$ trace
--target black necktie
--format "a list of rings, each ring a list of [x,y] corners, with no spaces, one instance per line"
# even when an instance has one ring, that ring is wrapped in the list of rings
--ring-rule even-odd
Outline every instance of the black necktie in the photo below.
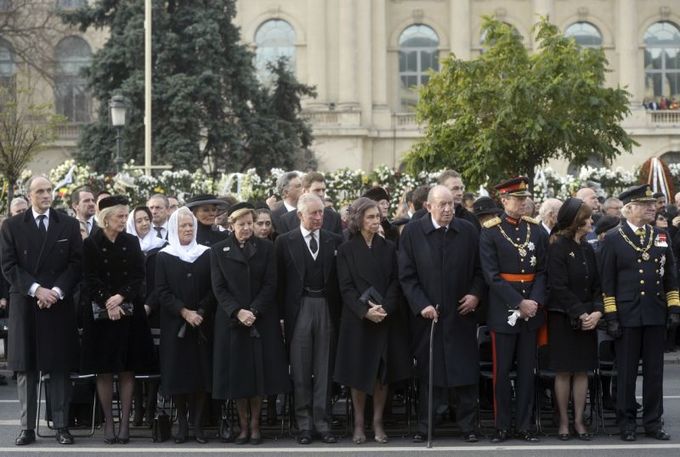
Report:
[[[45,224],[46,215],[39,215],[38,218],[38,227],[39,231],[43,238],[46,236],[47,230]]]
[[[318,250],[318,244],[316,240],[316,238],[313,232],[311,233],[310,234],[310,240],[309,244],[310,250],[312,253],[312,254],[316,254]]]
[[[162,227],[154,227],[154,229],[157,233],[157,238],[163,239],[162,231]]]

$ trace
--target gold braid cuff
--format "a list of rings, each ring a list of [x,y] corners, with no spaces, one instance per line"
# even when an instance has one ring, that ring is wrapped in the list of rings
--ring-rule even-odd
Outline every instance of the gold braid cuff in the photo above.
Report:
[[[674,306],[680,306],[680,295],[678,291],[679,290],[671,290],[666,293],[667,306],[669,307]]]
[[[605,314],[617,312],[617,308],[616,299],[614,296],[608,296],[604,294],[603,295],[603,301]]]

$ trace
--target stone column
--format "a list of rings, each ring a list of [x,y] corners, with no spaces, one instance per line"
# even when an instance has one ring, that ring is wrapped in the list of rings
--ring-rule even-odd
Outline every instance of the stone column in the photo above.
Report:
[[[449,0],[449,14],[450,36],[450,49],[457,58],[468,60],[471,55],[471,29],[470,22],[471,18],[470,5],[470,0]]]
[[[339,109],[357,109],[358,103],[356,78],[357,72],[357,64],[356,13],[355,0],[343,0],[339,2],[339,36],[338,38],[339,50]]]
[[[631,101],[634,105],[641,100],[638,88],[638,81],[641,68],[637,68],[638,64],[638,46],[637,39],[638,33],[636,15],[636,0],[618,0],[618,15],[616,35],[616,48],[618,53],[619,63],[618,67],[619,82],[620,86],[626,88],[632,95]]]
[[[326,38],[327,28],[326,23],[327,11],[326,4],[327,0],[307,0],[308,35],[306,41],[307,48],[308,84],[316,86],[317,92],[317,98],[309,102],[310,107],[325,107],[328,101],[328,83],[326,75],[327,70]]]
[[[388,87],[387,62],[387,48],[386,23],[386,0],[373,0],[372,5],[372,32],[373,54],[372,58],[373,84],[372,90],[373,94],[373,102],[376,107],[386,107],[388,103],[387,99],[388,95],[387,91]]]
[[[372,67],[373,54],[371,45],[372,41],[372,2],[366,1],[359,1],[356,12],[357,34],[357,43],[362,44],[357,49],[357,66],[354,72],[359,75],[358,82],[358,99],[362,114],[361,119],[362,125],[368,126],[372,126],[372,110],[373,106],[372,89],[373,74]]]

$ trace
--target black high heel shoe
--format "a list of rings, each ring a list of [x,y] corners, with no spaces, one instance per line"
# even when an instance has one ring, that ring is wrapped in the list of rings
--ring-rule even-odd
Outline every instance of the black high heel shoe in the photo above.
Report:
[[[117,438],[115,434],[115,429],[112,424],[112,435],[110,436],[106,436],[106,421],[104,426],[105,434],[104,443],[108,445],[111,445],[117,443]]]

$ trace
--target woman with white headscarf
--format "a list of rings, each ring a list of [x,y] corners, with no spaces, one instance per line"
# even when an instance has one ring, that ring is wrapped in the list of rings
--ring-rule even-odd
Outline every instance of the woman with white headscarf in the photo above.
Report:
[[[161,373],[164,391],[172,396],[177,407],[178,430],[175,436],[175,443],[183,443],[188,438],[188,406],[193,408],[195,439],[201,444],[207,442],[202,429],[202,416],[205,402],[211,389],[212,375],[212,319],[216,303],[211,287],[210,258],[209,248],[196,243],[197,221],[189,209],[182,207],[171,215],[168,225],[168,245],[159,252],[156,263],[155,284],[161,311],[161,332],[160,359]]]
[[[155,262],[157,254],[167,243],[165,239],[159,238],[155,232],[151,230],[152,226],[152,215],[150,209],[145,206],[138,206],[131,211],[128,217],[126,225],[126,232],[137,237],[145,259],[145,279],[144,306],[152,333],[158,335],[160,326],[159,305],[154,284],[155,274]],[[147,423],[151,424],[155,414],[156,400],[158,388],[158,382],[154,380],[135,380],[133,425],[142,426],[144,416]],[[153,372],[158,372],[158,348],[154,346],[154,364],[151,368]]]

